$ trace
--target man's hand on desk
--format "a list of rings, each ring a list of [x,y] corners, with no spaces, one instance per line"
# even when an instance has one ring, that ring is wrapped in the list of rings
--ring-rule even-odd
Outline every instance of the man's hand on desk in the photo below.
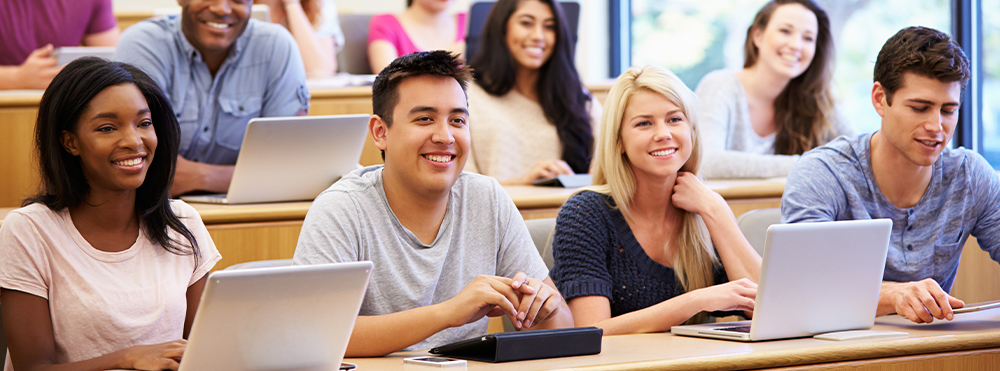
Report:
[[[0,81],[6,82],[2,89],[46,89],[49,84],[63,67],[57,65],[57,59],[53,54],[54,48],[52,44],[48,44],[33,51],[21,65],[17,66],[0,66]]]
[[[233,175],[234,166],[226,165],[217,165],[194,162],[178,156],[173,183],[170,190],[171,197],[174,197],[195,191],[206,191],[216,193],[223,193],[227,192]]]
[[[929,278],[921,281],[909,282],[883,282],[880,293],[879,305],[877,315],[882,316],[893,312],[916,323],[931,323],[935,318],[951,320],[955,317],[951,308],[960,308],[965,306],[964,302],[944,292],[935,280]]]

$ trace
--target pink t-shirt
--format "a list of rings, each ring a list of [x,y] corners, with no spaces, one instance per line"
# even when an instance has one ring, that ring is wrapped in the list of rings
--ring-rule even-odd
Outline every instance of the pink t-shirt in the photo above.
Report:
[[[201,254],[197,267],[192,255],[176,255],[151,242],[141,230],[135,244],[125,251],[110,253],[93,248],[83,237],[72,222],[68,210],[54,211],[37,203],[9,212],[0,228],[0,286],[48,299],[55,343],[55,362],[66,363],[90,359],[136,345],[154,344],[181,339],[187,310],[186,289],[204,276],[221,258],[197,211],[181,201],[171,201],[171,208],[196,238]],[[170,229],[170,238],[186,243],[186,239]],[[8,358],[4,371],[13,370]]]
[[[85,35],[107,31],[118,25],[113,12],[111,0],[0,0],[0,65],[20,65],[32,51],[50,43],[56,47],[80,45]]]
[[[390,43],[396,48],[398,57],[417,52],[423,51],[414,45],[395,15],[391,14],[381,14],[375,16],[370,20],[369,27],[368,42],[369,44],[376,40],[384,40]],[[457,29],[455,42],[461,42],[465,40],[466,34],[466,13],[458,13],[456,16]]]

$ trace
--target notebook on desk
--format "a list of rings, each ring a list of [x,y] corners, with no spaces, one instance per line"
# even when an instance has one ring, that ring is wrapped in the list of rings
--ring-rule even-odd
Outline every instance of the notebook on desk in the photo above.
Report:
[[[255,118],[249,122],[237,160],[228,192],[224,194],[181,196],[183,200],[193,202],[234,204],[311,200],[335,182],[341,176],[359,167],[358,163],[365,140],[370,115],[360,115],[283,117],[277,118]]]
[[[343,357],[368,284],[373,265],[370,261],[358,262],[219,271],[209,275],[191,330],[188,342],[178,371],[224,370],[277,370],[322,371],[337,370]]]
[[[874,322],[892,225],[889,219],[846,221],[771,225],[768,229],[752,321],[675,326],[670,329],[674,334],[681,335],[743,341],[757,341],[809,336],[829,332],[871,328]]]

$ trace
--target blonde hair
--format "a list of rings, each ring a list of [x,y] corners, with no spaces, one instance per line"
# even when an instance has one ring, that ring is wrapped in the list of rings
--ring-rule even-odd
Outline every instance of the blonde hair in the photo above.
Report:
[[[627,220],[632,220],[630,210],[636,189],[636,180],[629,160],[622,147],[621,129],[624,113],[631,99],[637,92],[646,91],[661,95],[679,107],[690,123],[692,148],[691,155],[679,171],[697,173],[701,158],[700,140],[698,134],[697,97],[674,73],[660,66],[631,67],[618,78],[607,96],[600,131],[596,135],[597,144],[594,158],[593,185],[585,189],[612,197],[616,207]],[[678,280],[686,292],[714,285],[713,267],[718,261],[707,228],[699,215],[683,211],[681,230],[675,241],[676,247],[672,264]],[[689,322],[703,322],[704,314],[692,318]],[[662,248],[668,249],[669,243]]]

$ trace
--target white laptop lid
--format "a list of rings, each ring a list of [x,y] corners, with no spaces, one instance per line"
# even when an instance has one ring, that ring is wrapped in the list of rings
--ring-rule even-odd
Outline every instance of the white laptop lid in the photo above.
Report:
[[[183,371],[218,370],[258,371],[269,370],[328,371],[338,369],[344,354],[369,281],[372,262],[359,262],[222,271],[212,273],[208,279],[179,369]]]
[[[275,117],[277,118],[254,118],[249,122],[225,201],[230,204],[312,200],[342,176],[358,168],[358,164],[367,133],[369,114],[356,115]],[[196,202],[205,200],[198,196],[186,196],[181,199]]]
[[[768,228],[754,313],[748,338],[742,340],[765,340],[809,336],[827,332],[870,328],[874,322],[893,221],[887,219],[844,221],[814,223],[776,224]],[[671,332],[686,335],[729,338],[703,333],[706,329],[726,327],[734,324],[706,324],[673,327]]]
[[[57,65],[65,65],[77,59],[90,56],[97,57],[109,60],[113,59],[116,48],[114,47],[100,47],[78,46],[76,47],[60,47],[55,49],[54,53],[57,59]]]

